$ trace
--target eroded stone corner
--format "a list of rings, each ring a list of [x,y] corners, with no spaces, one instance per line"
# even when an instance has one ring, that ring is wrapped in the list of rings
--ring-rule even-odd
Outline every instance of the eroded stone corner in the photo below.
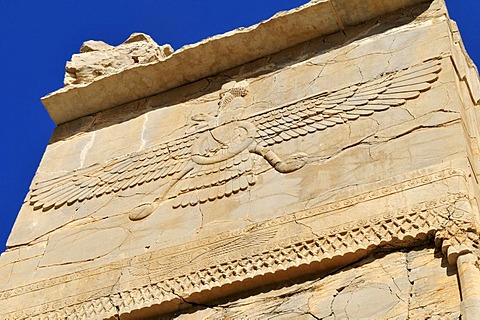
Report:
[[[169,44],[159,45],[148,35],[141,33],[133,33],[130,37],[121,44],[117,46],[113,46],[101,41],[90,40],[83,43],[80,49],[80,53],[72,55],[71,61],[66,62],[66,71],[64,81],[65,86],[86,85],[98,79],[119,73],[129,68],[164,60],[173,54],[173,49]]]

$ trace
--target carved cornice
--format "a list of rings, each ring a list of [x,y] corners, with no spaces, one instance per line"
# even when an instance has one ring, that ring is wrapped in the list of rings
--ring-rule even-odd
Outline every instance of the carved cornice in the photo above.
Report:
[[[109,109],[129,102],[163,92],[190,82],[196,81],[255,60],[316,38],[339,32],[346,26],[353,26],[400,9],[432,1],[430,0],[390,0],[388,6],[378,6],[374,0],[362,0],[362,6],[369,9],[359,11],[355,2],[333,0],[311,1],[296,9],[280,13],[268,20],[253,26],[207,39],[192,45],[186,46],[176,51],[166,60],[156,63],[124,70],[120,73],[98,79],[86,86],[67,86],[42,98],[42,101],[55,124],[61,124],[91,114]],[[218,60],[217,56],[228,56],[228,59]],[[333,7],[342,8],[339,15]],[[135,88],[135,90],[125,90],[125,88]]]
[[[271,273],[314,263],[319,263],[363,250],[370,250],[380,246],[408,239],[424,239],[426,235],[436,235],[439,242],[454,239],[461,240],[455,230],[472,220],[470,216],[470,205],[465,194],[452,194],[391,212],[387,212],[364,219],[317,231],[301,233],[288,238],[272,241],[274,233],[284,224],[350,207],[358,203],[439,181],[454,176],[464,176],[459,170],[444,170],[435,173],[400,182],[346,199],[250,226],[246,229],[224,234],[195,243],[162,250],[151,254],[123,260],[100,268],[86,270],[13,289],[0,292],[0,298],[4,300],[34,291],[40,293],[43,288],[82,281],[83,285],[99,277],[106,277],[111,272],[122,270],[137,279],[124,284],[122,288],[115,290],[110,286],[37,306],[2,315],[7,319],[35,318],[40,319],[89,318],[107,318],[182,298],[186,299],[193,294]],[[213,253],[199,254],[198,249],[206,245]],[[231,238],[241,244],[240,249],[230,248],[225,243],[236,243]],[[166,259],[173,265],[173,270],[164,269]],[[213,254],[219,247],[223,253]],[[181,265],[182,261],[188,261],[188,265]],[[221,239],[229,241],[222,244]],[[241,249],[244,243],[247,248]]]
[[[480,238],[480,234],[478,225],[473,218],[470,219],[454,218],[451,220],[447,221],[442,229],[436,235],[435,239],[437,246],[441,248],[442,252],[447,258],[449,265],[455,265],[460,254],[474,253],[479,256]]]

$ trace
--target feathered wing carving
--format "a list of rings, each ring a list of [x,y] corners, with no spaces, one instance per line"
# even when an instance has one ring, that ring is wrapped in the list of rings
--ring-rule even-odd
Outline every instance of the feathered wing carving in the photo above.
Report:
[[[40,209],[46,211],[52,208],[58,208],[66,204],[68,205],[122,190],[160,179],[167,181],[187,167],[191,161],[190,150],[192,143],[196,138],[195,136],[187,136],[140,152],[127,155],[110,161],[105,164],[98,164],[74,171],[66,175],[49,180],[38,182],[34,184],[31,191],[30,202],[35,210]]]
[[[178,182],[169,198],[176,198],[172,204],[174,208],[181,207],[191,206],[229,196],[248,189],[251,185],[255,184],[256,180],[253,170],[253,162],[247,149],[230,159],[220,162],[203,165],[194,165],[194,170]]]
[[[436,81],[441,68],[439,60],[433,60],[407,69],[382,75],[373,80],[336,91],[320,94],[262,112],[240,120],[230,120],[223,124],[204,128],[186,136],[137,153],[130,154],[110,161],[74,171],[61,177],[35,183],[32,188],[29,202],[36,209],[45,211],[134,187],[160,179],[163,185],[170,185],[166,192],[154,201],[174,198],[173,207],[183,207],[222,198],[247,189],[255,183],[252,153],[261,154],[278,172],[290,172],[301,168],[304,162],[296,166],[290,167],[270,150],[270,146],[313,133],[384,110],[405,104],[407,100],[415,98],[430,88],[432,83]],[[225,106],[236,98],[245,96],[247,91],[232,88],[228,93]],[[237,131],[241,133],[224,139],[221,137]],[[145,217],[148,213],[140,213],[138,219]],[[199,149],[199,140],[205,145]]]
[[[251,121],[257,128],[256,139],[261,146],[269,146],[332,127],[339,124],[358,119],[359,117],[372,115],[374,112],[383,111],[393,107],[405,104],[407,100],[417,98],[421,93],[430,89],[432,83],[437,80],[441,67],[438,59],[397,72],[383,75],[374,80],[333,92],[318,95],[251,117]]]

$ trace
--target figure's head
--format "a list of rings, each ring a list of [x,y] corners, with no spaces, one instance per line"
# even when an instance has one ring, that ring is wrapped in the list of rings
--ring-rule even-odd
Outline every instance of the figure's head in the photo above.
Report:
[[[224,109],[234,98],[239,97],[244,98],[248,93],[248,81],[244,80],[240,82],[232,81],[227,83],[222,86],[222,90],[220,93],[220,100],[219,102],[220,110]]]
[[[224,109],[221,109],[218,117],[219,119],[219,124],[224,123],[226,123],[242,119],[244,111],[247,106],[247,104],[244,98],[242,97],[234,97],[225,107]]]

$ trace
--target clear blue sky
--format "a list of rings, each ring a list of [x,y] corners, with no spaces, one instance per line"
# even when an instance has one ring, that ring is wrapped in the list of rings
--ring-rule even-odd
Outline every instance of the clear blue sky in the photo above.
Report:
[[[7,238],[53,129],[54,125],[40,102],[41,97],[62,87],[65,63],[73,54],[78,52],[82,42],[90,39],[101,40],[113,45],[118,45],[134,32],[142,32],[150,34],[158,44],[170,43],[175,50],[186,44],[194,43],[204,38],[243,26],[249,26],[272,16],[275,12],[292,8],[309,1],[306,0],[196,0],[154,1],[143,0],[131,1],[119,0],[115,1],[87,0],[80,1],[66,0],[32,1],[22,0],[0,0],[0,93],[1,97],[0,156],[0,252],[4,251]],[[452,18],[458,22],[467,50],[476,63],[480,65],[480,34],[478,30],[478,16],[480,12],[480,0],[447,0]]]

